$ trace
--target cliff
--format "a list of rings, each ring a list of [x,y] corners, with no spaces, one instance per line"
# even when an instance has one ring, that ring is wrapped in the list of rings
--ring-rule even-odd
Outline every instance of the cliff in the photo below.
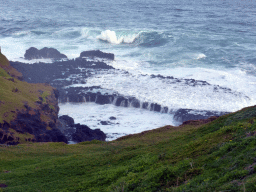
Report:
[[[60,141],[67,142],[65,137],[56,127],[58,116],[58,112],[59,110],[57,101],[58,91],[49,85],[45,84],[33,84],[21,81],[22,78],[22,74],[12,67],[6,57],[0,53],[0,144],[17,144],[31,141],[35,142],[42,141]]]

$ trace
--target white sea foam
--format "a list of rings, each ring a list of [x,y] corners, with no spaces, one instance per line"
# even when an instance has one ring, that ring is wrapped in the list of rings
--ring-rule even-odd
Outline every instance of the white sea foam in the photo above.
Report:
[[[106,41],[113,44],[129,43],[133,43],[134,41],[138,36],[138,34],[132,34],[122,35],[122,34],[118,36],[117,36],[115,31],[107,30],[101,32],[101,35],[97,36],[97,38],[101,40]]]
[[[195,54],[195,58],[198,60],[201,59],[206,58],[206,55],[202,53],[198,54]]]
[[[42,63],[49,63],[50,64],[54,62],[52,59],[37,59],[27,60],[23,58],[17,58],[12,61],[16,61],[29,64]]]
[[[161,127],[161,126],[170,125],[176,126],[180,124],[173,120],[173,115],[169,114],[163,114],[151,111],[141,109],[118,107],[110,104],[106,105],[98,105],[94,103],[81,103],[79,104],[67,103],[65,104],[60,104],[60,110],[59,115],[68,115],[72,117],[76,123],[84,124],[88,126],[92,129],[100,129],[107,134],[107,140],[109,141],[125,135],[132,134]],[[110,125],[102,125],[99,121],[107,121],[111,123]],[[108,119],[112,116],[116,117],[116,120],[112,120]]]
[[[215,85],[204,85],[200,82],[195,85],[186,83],[184,79],[179,79],[180,82],[171,79],[151,78],[147,75],[142,75],[138,74],[134,75],[121,72],[117,70],[110,73],[99,73],[90,78],[87,79],[87,86],[100,86],[103,88],[116,91],[120,94],[127,96],[133,96],[142,101],[157,103],[163,106],[167,106],[170,109],[186,108],[204,110],[227,111],[235,111],[247,106],[254,105],[256,100],[255,99],[256,88],[251,84],[247,82],[242,78],[239,79],[239,76],[232,75],[228,73],[214,71],[217,77],[212,76],[211,80],[215,82]],[[208,71],[200,70],[203,71],[205,76],[212,71]],[[244,82],[247,87],[241,87]],[[221,88],[216,85],[222,85],[224,88]],[[224,80],[222,79],[222,75],[224,75]],[[225,88],[231,88],[231,90],[225,89]],[[229,84],[233,81],[232,85]],[[199,77],[194,79],[200,79]],[[220,84],[216,84],[217,81]],[[242,83],[239,81],[243,80]]]
[[[30,35],[31,33],[31,31],[21,31],[13,33],[14,36],[21,36]]]
[[[211,84],[229,88],[233,91],[242,93],[250,98],[250,101],[247,106],[246,104],[241,105],[241,107],[245,107],[251,105],[256,105],[256,87],[254,86],[256,81],[256,77],[254,76],[255,72],[255,65],[246,63],[241,63],[235,68],[228,68],[228,69],[218,66],[213,69],[209,68],[197,67],[175,67],[166,65],[160,66],[153,66],[146,62],[141,61],[131,60],[129,62],[121,60],[116,59],[115,62],[109,63],[111,65],[116,68],[123,69],[127,70],[136,75],[145,74],[150,75],[154,74],[155,75],[160,74],[164,76],[173,76],[177,78],[182,78],[199,80],[206,81]],[[247,73],[253,73],[251,75]]]

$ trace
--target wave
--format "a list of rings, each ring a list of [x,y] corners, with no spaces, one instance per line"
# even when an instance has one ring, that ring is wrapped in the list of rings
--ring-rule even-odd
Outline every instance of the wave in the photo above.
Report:
[[[123,44],[127,44],[131,45],[135,47],[139,46],[142,47],[156,47],[164,45],[174,38],[169,34],[171,33],[156,31],[145,31],[139,30],[135,31],[127,30],[118,30],[114,31],[110,30],[101,31],[100,29],[96,29],[84,27],[75,27],[71,28],[65,28],[58,30],[53,30],[49,28],[33,30],[23,30],[18,28],[10,29],[4,32],[15,38],[19,38],[25,40],[31,40],[39,38],[43,40],[48,40],[46,41],[52,40],[56,41],[61,40],[72,41],[75,43],[80,43],[89,40],[95,41],[96,40],[104,41],[104,42],[116,45]]]
[[[205,58],[206,58],[206,55],[202,53],[198,53],[200,54],[195,55],[195,59],[198,60]]]
[[[133,43],[135,40],[139,35],[140,34],[135,34],[121,35],[117,36],[115,31],[107,30],[106,31],[102,31],[100,35],[96,37],[98,38],[96,39],[100,39],[100,40],[108,42],[114,44],[129,43]]]
[[[104,30],[106,31],[102,31],[100,35],[97,36],[97,39],[113,44],[132,44],[135,46],[150,47],[154,47],[161,46],[169,42],[170,38],[171,40],[173,38],[168,34],[162,32],[150,31],[152,32],[141,31],[137,33],[133,33],[129,34],[130,33],[119,32],[118,34],[114,31],[108,30]]]

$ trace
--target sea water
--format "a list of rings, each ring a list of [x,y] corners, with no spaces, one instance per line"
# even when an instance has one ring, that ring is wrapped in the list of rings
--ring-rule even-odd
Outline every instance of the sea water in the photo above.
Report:
[[[85,124],[92,129],[101,129],[107,136],[107,140],[109,141],[125,135],[139,133],[144,131],[153,129],[161,127],[167,125],[178,125],[180,124],[173,119],[173,115],[167,114],[163,114],[156,112],[149,111],[142,109],[118,107],[111,104],[103,105],[99,105],[92,102],[87,103],[83,103],[79,104],[75,103],[70,103],[60,104],[60,115],[68,115],[74,118],[76,123]],[[101,123],[105,121],[105,124]]]
[[[100,86],[104,89],[127,96],[132,96],[142,101],[157,103],[172,109],[183,108],[205,110],[213,110],[231,112],[256,104],[256,27],[256,1],[226,0],[199,0],[195,1],[187,0],[176,1],[158,0],[128,0],[121,1],[115,0],[99,0],[91,1],[75,0],[71,1],[63,0],[18,0],[14,1],[6,0],[0,2],[0,44],[3,53],[7,56],[9,60],[26,62],[23,57],[26,50],[32,46],[40,49],[44,47],[54,47],[71,58],[77,58],[82,51],[98,49],[115,54],[115,61],[107,63],[117,69],[110,73],[97,74],[86,81],[88,86]],[[108,133],[135,133],[134,126],[140,131],[151,129],[167,124],[175,125],[171,115],[152,112],[140,109],[120,108],[109,105],[102,106],[82,104],[76,105],[68,103],[60,105],[60,114],[68,114],[74,117],[76,122],[87,124],[93,128],[100,128]],[[119,129],[114,124],[104,127],[91,117],[100,114],[96,119],[111,116],[127,116],[131,121],[119,118]],[[207,82],[206,86],[186,84],[184,79],[190,79]],[[166,77],[180,78],[180,82],[176,83],[166,78],[150,78],[151,74]],[[160,124],[154,124],[138,119],[153,119]]]

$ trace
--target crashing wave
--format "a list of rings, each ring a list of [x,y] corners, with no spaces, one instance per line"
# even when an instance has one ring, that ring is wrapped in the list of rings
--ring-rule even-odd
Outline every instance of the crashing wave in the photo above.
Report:
[[[114,44],[129,43],[133,43],[134,41],[138,36],[138,34],[127,35],[123,35],[117,36],[115,31],[107,30],[106,31],[102,31],[101,34],[102,35],[97,36],[97,40],[98,39],[109,42],[110,43]]]
[[[165,44],[169,41],[170,37],[170,36],[164,33],[160,32],[154,32],[156,31],[148,32],[142,31],[138,33],[132,34],[118,34],[114,31],[109,30],[105,30],[104,32],[103,30],[99,36],[97,36],[97,39],[113,44],[132,44],[137,46],[150,47],[160,46]]]

